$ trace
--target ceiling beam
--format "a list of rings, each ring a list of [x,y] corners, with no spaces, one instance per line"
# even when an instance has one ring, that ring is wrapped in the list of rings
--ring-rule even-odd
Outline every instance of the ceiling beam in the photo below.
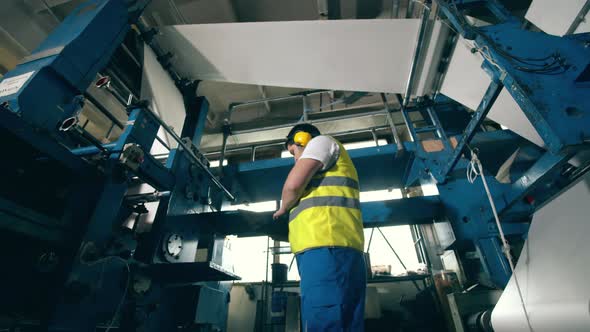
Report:
[[[186,24],[188,23],[186,19],[182,13],[178,8],[174,0],[168,0],[168,2],[171,8],[174,15],[181,24]]]

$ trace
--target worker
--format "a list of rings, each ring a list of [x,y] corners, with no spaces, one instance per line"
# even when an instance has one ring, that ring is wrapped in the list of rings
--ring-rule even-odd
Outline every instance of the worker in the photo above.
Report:
[[[366,271],[363,252],[364,248],[364,237],[359,198],[359,186],[357,172],[347,152],[341,143],[329,136],[321,135],[318,129],[310,124],[297,124],[288,134],[285,145],[287,149],[295,158],[295,163],[284,184],[282,192],[282,204],[273,216],[275,220],[284,215],[289,214],[289,240],[292,251],[295,255],[300,276],[302,326],[304,331],[363,331],[366,282]]]

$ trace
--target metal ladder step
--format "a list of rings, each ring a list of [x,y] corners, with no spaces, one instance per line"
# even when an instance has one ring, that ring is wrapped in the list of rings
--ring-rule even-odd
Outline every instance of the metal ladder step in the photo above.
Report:
[[[435,126],[424,126],[426,127],[415,128],[415,132],[418,133],[433,132],[438,130],[439,129]]]

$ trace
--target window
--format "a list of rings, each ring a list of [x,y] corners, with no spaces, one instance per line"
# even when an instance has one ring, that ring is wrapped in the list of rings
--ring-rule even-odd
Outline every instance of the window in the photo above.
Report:
[[[277,202],[273,200],[274,201],[268,201],[253,203],[238,204],[236,205],[227,204],[222,206],[222,211],[230,211],[243,210],[255,212],[264,212],[275,211],[277,208]]]
[[[417,270],[420,265],[418,259],[409,225],[403,225],[399,226],[395,226],[381,227],[380,229],[405,265],[410,270]],[[371,246],[369,250],[370,260],[372,266],[381,265],[391,265],[391,275],[397,275],[404,274],[406,271],[401,264],[381,234],[378,229],[374,229],[372,240],[370,240],[372,229],[364,229],[365,241],[365,253],[367,250],[370,242]]]
[[[439,195],[439,192],[436,184],[424,184],[422,185],[421,185],[423,196],[434,196]]]
[[[381,201],[399,199],[403,197],[400,189],[388,189],[384,190],[380,190],[363,192],[360,193],[360,202],[368,202]]]
[[[374,140],[370,140],[368,141],[364,141],[352,143],[349,143],[343,144],[346,150],[351,150],[364,148],[371,147],[375,147],[376,145]],[[387,145],[387,141],[383,139],[379,139],[378,142],[378,146]]]
[[[268,268],[268,280],[271,281],[272,272],[271,265],[273,260],[271,255],[269,255],[267,268],[266,264],[267,260],[267,246],[269,242],[272,248],[273,243],[272,239],[268,240],[267,236],[263,236],[239,238],[234,236],[230,236],[231,258],[233,265],[233,272],[242,278],[239,282],[260,282],[266,280],[266,273]],[[277,201],[267,201],[254,203],[234,205],[226,205],[222,207],[223,211],[245,210],[255,212],[267,212],[276,210]]]
[[[239,282],[260,282],[266,280],[267,242],[267,237],[265,236],[238,238],[231,235],[230,240],[231,254],[233,265],[233,272],[242,278]],[[272,257],[269,256],[268,275],[269,282],[272,274],[271,269]]]

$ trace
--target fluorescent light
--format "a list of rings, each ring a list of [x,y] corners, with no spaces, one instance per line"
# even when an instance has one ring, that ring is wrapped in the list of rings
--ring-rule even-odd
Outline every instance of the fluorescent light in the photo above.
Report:
[[[346,150],[351,150],[364,148],[371,147],[375,147],[376,145],[374,140],[370,140],[368,141],[364,141],[352,143],[343,144]],[[387,145],[387,141],[383,139],[379,139],[378,142],[379,146],[386,145]]]

